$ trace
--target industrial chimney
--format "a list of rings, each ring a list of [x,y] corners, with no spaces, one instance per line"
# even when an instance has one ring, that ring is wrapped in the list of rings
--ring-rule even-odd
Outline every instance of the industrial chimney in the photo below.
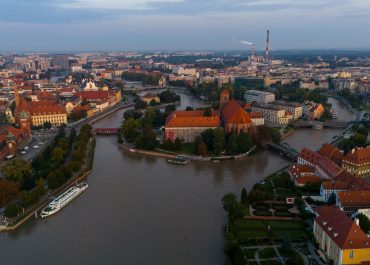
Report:
[[[267,30],[267,34],[266,47],[266,64],[269,64],[269,30]]]

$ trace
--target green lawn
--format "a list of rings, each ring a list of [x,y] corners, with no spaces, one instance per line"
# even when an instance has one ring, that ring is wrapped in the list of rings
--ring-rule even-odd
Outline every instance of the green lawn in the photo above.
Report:
[[[272,216],[272,213],[269,211],[259,210],[257,210],[253,212],[254,215],[259,216]]]
[[[181,148],[181,153],[187,154],[194,155],[194,148],[192,143],[182,143]]]
[[[270,206],[267,204],[255,204],[257,205],[253,205],[252,207],[257,210],[266,210],[270,209]]]
[[[282,263],[276,260],[271,260],[267,261],[261,261],[261,263],[259,264],[264,265],[282,265]]]
[[[275,216],[280,217],[293,217],[296,215],[291,213],[287,211],[278,210],[280,211],[275,211]]]
[[[270,247],[266,248],[265,248],[261,250],[259,250],[259,258],[262,259],[274,258],[278,256],[277,255],[274,249]]]
[[[257,220],[239,219],[234,220],[234,229],[236,237],[242,242],[252,239],[259,239],[270,238],[271,236],[270,232],[268,232],[268,227],[270,224],[271,231],[273,236],[277,239],[282,239],[288,234],[293,240],[297,240],[302,238],[306,238],[308,235],[305,228],[304,224],[300,221],[279,221],[273,220],[269,221],[265,220]]]

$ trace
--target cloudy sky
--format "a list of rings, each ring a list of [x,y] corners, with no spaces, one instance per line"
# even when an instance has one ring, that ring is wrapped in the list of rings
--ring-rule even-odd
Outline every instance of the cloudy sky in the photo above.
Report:
[[[271,49],[294,49],[351,48],[370,49],[370,0],[0,0],[0,51],[88,51],[169,50],[208,50],[212,49],[223,50],[239,50],[246,47],[234,40],[243,40],[256,43],[256,49],[264,49],[267,28],[271,33]]]

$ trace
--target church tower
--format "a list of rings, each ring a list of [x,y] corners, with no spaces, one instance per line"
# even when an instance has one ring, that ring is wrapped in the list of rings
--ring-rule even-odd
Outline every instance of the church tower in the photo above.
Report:
[[[229,90],[225,89],[221,91],[220,98],[220,110],[230,99],[230,94]]]

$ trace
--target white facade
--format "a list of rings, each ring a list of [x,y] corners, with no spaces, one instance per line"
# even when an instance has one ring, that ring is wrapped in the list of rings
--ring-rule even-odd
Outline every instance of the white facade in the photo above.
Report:
[[[275,94],[273,93],[262,91],[253,90],[249,90],[245,92],[244,97],[246,102],[249,103],[253,102],[262,103],[266,103],[273,102],[275,99]]]

